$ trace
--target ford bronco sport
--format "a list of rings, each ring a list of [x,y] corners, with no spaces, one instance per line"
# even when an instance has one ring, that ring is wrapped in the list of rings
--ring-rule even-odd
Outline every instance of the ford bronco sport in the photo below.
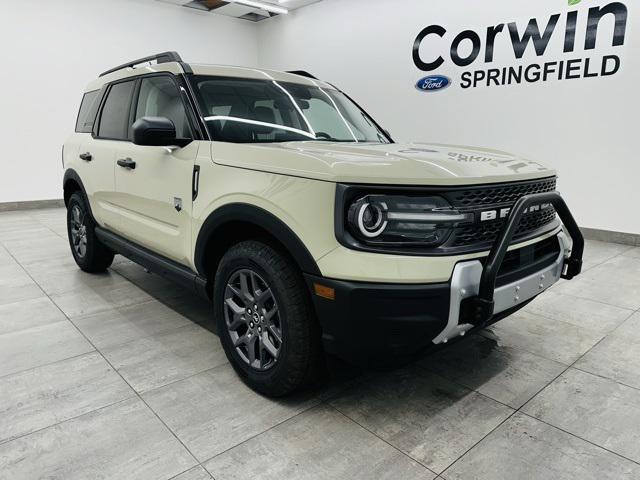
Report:
[[[88,272],[105,271],[118,253],[211,299],[219,337],[231,364],[250,387],[271,396],[283,395],[305,386],[319,374],[325,352],[362,364],[376,364],[390,358],[406,357],[488,325],[518,310],[562,277],[569,279],[580,273],[584,241],[574,219],[556,189],[556,173],[538,163],[501,152],[457,146],[418,144],[400,145],[345,93],[305,72],[286,73],[238,67],[187,64],[174,52],[167,52],[112,68],[88,85],[81,104],[75,131],[63,146],[64,198],[68,211],[68,233],[72,254],[80,268]]]

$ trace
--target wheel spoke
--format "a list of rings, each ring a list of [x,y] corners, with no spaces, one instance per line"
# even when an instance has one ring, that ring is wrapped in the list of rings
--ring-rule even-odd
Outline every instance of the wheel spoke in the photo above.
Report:
[[[278,354],[278,350],[272,342],[267,333],[268,332],[263,332],[261,338],[261,344],[271,356],[273,359],[277,358]]]
[[[280,330],[272,324],[271,324],[266,327],[269,332],[274,338],[278,344],[279,346],[282,342],[282,339]]]
[[[244,345],[248,345],[248,341],[249,339],[247,335],[246,334],[241,336],[236,340],[235,339],[234,346],[236,348]]]
[[[273,297],[272,293],[270,288],[268,288],[263,291],[259,291],[259,292],[256,296],[256,302],[259,304],[264,304],[265,302]]]
[[[234,285],[228,284],[227,287],[232,293],[244,301],[245,300],[242,292],[236,287]]]
[[[245,308],[238,305],[236,303],[233,298],[226,298],[225,303],[232,311],[234,315],[240,315],[245,313]]]
[[[264,315],[265,319],[266,322],[270,322],[272,318],[276,315],[277,311],[278,311],[277,306],[274,306],[270,311],[266,311]]]
[[[256,358],[256,345],[258,338],[258,336],[254,335],[250,338],[249,338],[246,344],[247,348],[247,353],[249,361],[249,362],[252,366],[255,362]]]
[[[80,221],[80,212],[78,207],[76,206],[75,205],[72,211],[72,218],[75,225],[80,226],[81,222]]]
[[[253,297],[249,289],[248,281],[247,277],[247,273],[243,272],[240,275],[240,277],[241,293],[244,299],[253,302]]]
[[[245,309],[242,307],[238,306],[232,298],[225,299],[226,306],[230,309],[233,317],[232,321],[228,322],[228,329],[231,331],[236,331],[247,323],[244,317]]]
[[[256,277],[256,275],[252,272],[249,273],[250,281],[250,286],[252,298],[256,300],[257,302],[257,294],[260,290],[257,284]]]

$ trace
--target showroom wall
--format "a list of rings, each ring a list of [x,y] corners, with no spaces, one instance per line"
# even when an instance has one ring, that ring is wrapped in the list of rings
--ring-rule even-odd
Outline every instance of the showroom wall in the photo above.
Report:
[[[640,160],[637,153],[640,64],[640,20],[636,0],[537,0],[533,2],[501,0],[484,1],[468,0],[435,2],[422,0],[383,1],[361,0],[327,0],[287,15],[259,24],[259,65],[277,69],[305,69],[340,86],[358,100],[400,141],[438,142],[493,147],[510,151],[554,165],[560,173],[559,188],[569,201],[581,226],[640,234]],[[531,19],[535,19],[541,32],[527,45],[522,37]],[[436,90],[446,84],[439,79],[419,83],[430,90],[415,88],[418,80],[431,75],[447,76],[452,82],[448,88]],[[608,7],[600,23],[595,10],[588,30],[589,10]],[[496,40],[487,42],[487,29],[502,24],[494,30]],[[422,30],[424,35],[414,58],[414,43]],[[440,58],[445,62],[431,66]]]
[[[224,64],[257,65],[256,28],[251,22],[147,0],[22,0],[16,1],[0,0],[0,41],[3,67],[0,73],[0,130],[2,137],[2,172],[0,176],[0,202],[61,198],[61,145],[74,126],[78,107],[85,85],[103,71],[129,60],[165,50],[177,50],[185,60]]]

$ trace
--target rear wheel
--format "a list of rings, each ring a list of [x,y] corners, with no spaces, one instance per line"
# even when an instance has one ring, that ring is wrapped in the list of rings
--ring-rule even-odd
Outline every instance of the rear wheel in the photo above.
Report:
[[[256,391],[271,396],[283,396],[310,384],[317,378],[323,364],[320,343],[320,332],[303,278],[298,268],[290,259],[268,245],[254,241],[246,241],[233,246],[222,258],[214,282],[214,312],[219,335],[226,354],[233,367],[247,384]]]
[[[114,257],[114,253],[99,241],[95,234],[95,225],[89,213],[83,196],[79,193],[75,193],[69,198],[67,209],[67,227],[69,242],[73,256],[78,266],[84,271],[93,273],[105,271],[112,264]]]

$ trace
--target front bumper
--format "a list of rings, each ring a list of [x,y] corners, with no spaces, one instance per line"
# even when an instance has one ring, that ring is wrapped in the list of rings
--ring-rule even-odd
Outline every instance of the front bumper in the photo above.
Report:
[[[323,330],[323,340],[326,351],[362,365],[387,364],[389,359],[403,360],[431,346],[444,343],[473,329],[483,327],[515,312],[563,277],[569,279],[580,273],[584,241],[579,229],[560,195],[553,192],[522,197],[516,204],[488,256],[484,259],[458,262],[449,282],[418,285],[368,283],[334,280],[307,275],[306,279],[311,291],[317,315]],[[507,250],[522,214],[530,204],[541,201],[553,203],[573,242],[571,248],[566,234],[561,232],[550,240],[557,242],[552,251],[541,249],[537,259],[536,248],[544,242],[514,252],[528,259],[528,263],[509,271],[505,269]],[[334,296],[330,299],[313,294],[317,284],[334,290]]]

